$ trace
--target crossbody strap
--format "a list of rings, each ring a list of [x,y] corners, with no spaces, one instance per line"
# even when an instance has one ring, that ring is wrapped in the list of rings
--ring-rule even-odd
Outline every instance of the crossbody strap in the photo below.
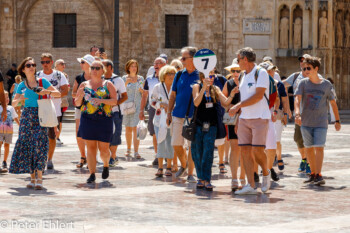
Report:
[[[168,100],[169,100],[169,97],[167,92],[164,86],[164,83],[163,82],[161,83],[164,91]]]

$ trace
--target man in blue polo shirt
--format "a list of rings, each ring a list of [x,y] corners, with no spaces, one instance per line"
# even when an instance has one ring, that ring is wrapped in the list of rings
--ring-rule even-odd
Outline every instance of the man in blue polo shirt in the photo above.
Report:
[[[187,162],[184,145],[185,141],[182,135],[182,129],[186,114],[189,104],[191,105],[189,113],[189,118],[192,117],[194,108],[192,94],[192,88],[194,84],[198,82],[199,78],[199,73],[196,69],[193,63],[193,58],[196,52],[197,52],[197,48],[191,47],[186,47],[181,50],[182,56],[181,60],[184,66],[184,70],[177,73],[174,79],[172,87],[172,93],[169,100],[169,105],[167,117],[167,122],[168,124],[172,123],[172,146],[173,146],[175,155],[178,157],[181,163],[181,167],[176,174],[176,177],[183,175],[187,168]],[[187,182],[196,182],[193,176],[194,166],[190,151],[190,143],[188,143],[189,148],[188,157],[188,175]],[[175,160],[175,165],[177,162]]]

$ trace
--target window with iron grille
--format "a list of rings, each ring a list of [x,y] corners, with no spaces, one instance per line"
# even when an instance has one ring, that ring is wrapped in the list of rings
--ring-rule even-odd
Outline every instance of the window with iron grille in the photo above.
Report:
[[[76,47],[76,14],[54,14],[54,28],[53,43],[53,47],[57,48],[64,47]]]
[[[165,18],[165,48],[180,48],[184,47],[188,45],[188,15],[166,15]]]

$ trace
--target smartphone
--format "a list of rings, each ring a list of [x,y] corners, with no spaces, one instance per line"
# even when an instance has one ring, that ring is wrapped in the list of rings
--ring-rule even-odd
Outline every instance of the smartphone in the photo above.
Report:
[[[105,50],[102,46],[100,49],[99,47],[99,50],[101,54],[105,52]]]

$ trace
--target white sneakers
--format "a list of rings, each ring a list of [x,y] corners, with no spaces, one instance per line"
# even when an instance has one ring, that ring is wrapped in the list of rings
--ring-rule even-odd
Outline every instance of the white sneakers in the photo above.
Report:
[[[234,191],[236,192],[233,194],[242,195],[255,195],[257,194],[257,190],[251,187],[250,184],[245,185],[241,190]]]
[[[234,194],[239,195],[255,195],[259,192],[256,191],[258,190],[251,187],[250,184],[247,184],[240,190],[235,191]],[[269,174],[267,176],[263,176],[261,188],[261,190],[264,194],[265,193],[270,189],[271,181],[270,174],[271,174],[270,170],[268,170]]]
[[[271,181],[271,172],[269,169],[268,172],[269,172],[267,176],[263,176],[261,188],[261,190],[264,194],[265,193],[270,189]]]

